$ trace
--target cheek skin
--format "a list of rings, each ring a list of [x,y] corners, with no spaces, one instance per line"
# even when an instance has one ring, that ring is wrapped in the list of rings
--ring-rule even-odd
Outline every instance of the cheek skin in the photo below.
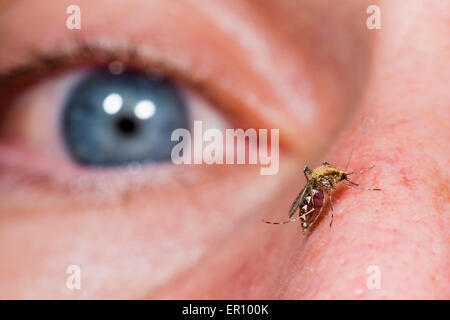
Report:
[[[261,195],[258,186],[264,184],[268,199],[278,197],[278,192],[285,187],[284,182],[296,170],[291,158],[282,157],[283,168],[276,177],[258,176],[259,169],[246,167],[227,167],[223,166],[193,169],[206,172],[195,172],[200,182],[154,193],[142,190],[122,195],[120,199],[110,199],[103,204],[83,203],[81,195],[73,194],[65,197],[61,194],[43,195],[33,201],[34,191],[29,194],[23,188],[21,194],[0,203],[0,250],[7,259],[2,259],[0,266],[1,281],[0,296],[11,298],[133,298],[152,297],[174,277],[198,265],[203,265],[202,260],[211,255],[215,255],[215,249],[222,247],[233,248],[226,244],[243,230],[254,229],[246,226],[257,224],[260,228],[259,217],[267,209],[259,203]],[[82,271],[82,290],[69,291],[65,286],[67,275],[65,271],[68,265],[79,265]],[[233,194],[233,201],[229,201],[231,190]],[[32,203],[39,203],[39,207],[34,207]],[[34,262],[30,271],[30,261]]]

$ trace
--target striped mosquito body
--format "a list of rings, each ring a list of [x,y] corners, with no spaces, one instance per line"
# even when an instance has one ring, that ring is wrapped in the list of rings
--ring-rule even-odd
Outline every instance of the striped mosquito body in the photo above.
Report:
[[[289,213],[289,219],[293,216],[296,211],[299,211],[299,218],[301,222],[302,229],[308,229],[315,221],[322,211],[324,202],[324,194],[322,190],[316,186],[313,180],[310,179],[291,206]]]
[[[377,188],[369,189],[359,188],[357,184],[349,180],[348,175],[357,174],[370,170],[374,166],[355,172],[348,172],[338,169],[325,161],[322,165],[312,170],[306,165],[304,169],[304,174],[307,182],[292,204],[288,216],[290,219],[297,211],[300,215],[296,218],[281,222],[272,222],[264,220],[263,221],[270,224],[284,224],[295,221],[300,221],[303,233],[307,233],[309,229],[315,222],[322,212],[324,203],[324,195],[327,194],[329,198],[331,211],[331,217],[330,228],[333,221],[333,214],[332,193],[338,183],[341,183],[349,188],[354,189],[377,191],[382,190]]]

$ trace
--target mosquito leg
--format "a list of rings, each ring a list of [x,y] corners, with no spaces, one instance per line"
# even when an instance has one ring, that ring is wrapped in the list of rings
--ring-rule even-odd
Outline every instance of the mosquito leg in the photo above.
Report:
[[[328,191],[330,192],[334,189],[336,188],[336,184],[337,184],[336,180],[333,178],[331,178],[330,181],[331,185],[331,189]]]
[[[292,222],[298,221],[307,215],[315,210],[314,208],[309,211],[305,213],[297,218],[292,219],[280,222],[273,222],[262,219],[261,221],[269,224],[286,224]]]
[[[334,217],[333,210],[332,197],[330,192],[329,195],[330,204],[331,212],[331,216],[330,227],[331,227],[333,220]]]
[[[376,191],[381,191],[381,189],[377,188],[364,188],[352,186],[352,185],[345,182],[343,182],[341,183],[349,188],[359,190]],[[357,186],[359,185],[355,184],[353,185],[357,185]]]
[[[310,172],[310,169],[306,164],[303,171],[307,182],[309,181],[309,179],[307,173],[308,172]]]
[[[288,220],[280,222],[275,222],[269,221],[262,219],[261,221],[268,224],[286,224],[292,222],[299,221],[299,218],[295,218],[295,219]]]
[[[310,213],[316,210],[314,209],[316,208],[312,208],[312,209],[305,213],[299,216],[299,218],[303,218]]]

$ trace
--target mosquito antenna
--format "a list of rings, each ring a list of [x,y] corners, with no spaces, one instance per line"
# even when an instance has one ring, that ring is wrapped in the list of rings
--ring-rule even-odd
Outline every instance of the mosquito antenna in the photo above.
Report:
[[[352,155],[354,149],[352,147],[347,163],[344,171],[347,171],[349,165]]]
[[[345,174],[348,175],[355,174],[359,174],[367,171],[375,167],[373,164],[372,166],[358,171],[347,173]]]

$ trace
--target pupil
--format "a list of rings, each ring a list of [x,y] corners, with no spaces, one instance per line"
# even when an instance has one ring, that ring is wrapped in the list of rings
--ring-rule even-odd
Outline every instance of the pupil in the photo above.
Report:
[[[124,117],[118,120],[116,125],[118,130],[121,135],[126,136],[132,136],[136,134],[138,130],[138,124],[135,120],[128,117]]]

